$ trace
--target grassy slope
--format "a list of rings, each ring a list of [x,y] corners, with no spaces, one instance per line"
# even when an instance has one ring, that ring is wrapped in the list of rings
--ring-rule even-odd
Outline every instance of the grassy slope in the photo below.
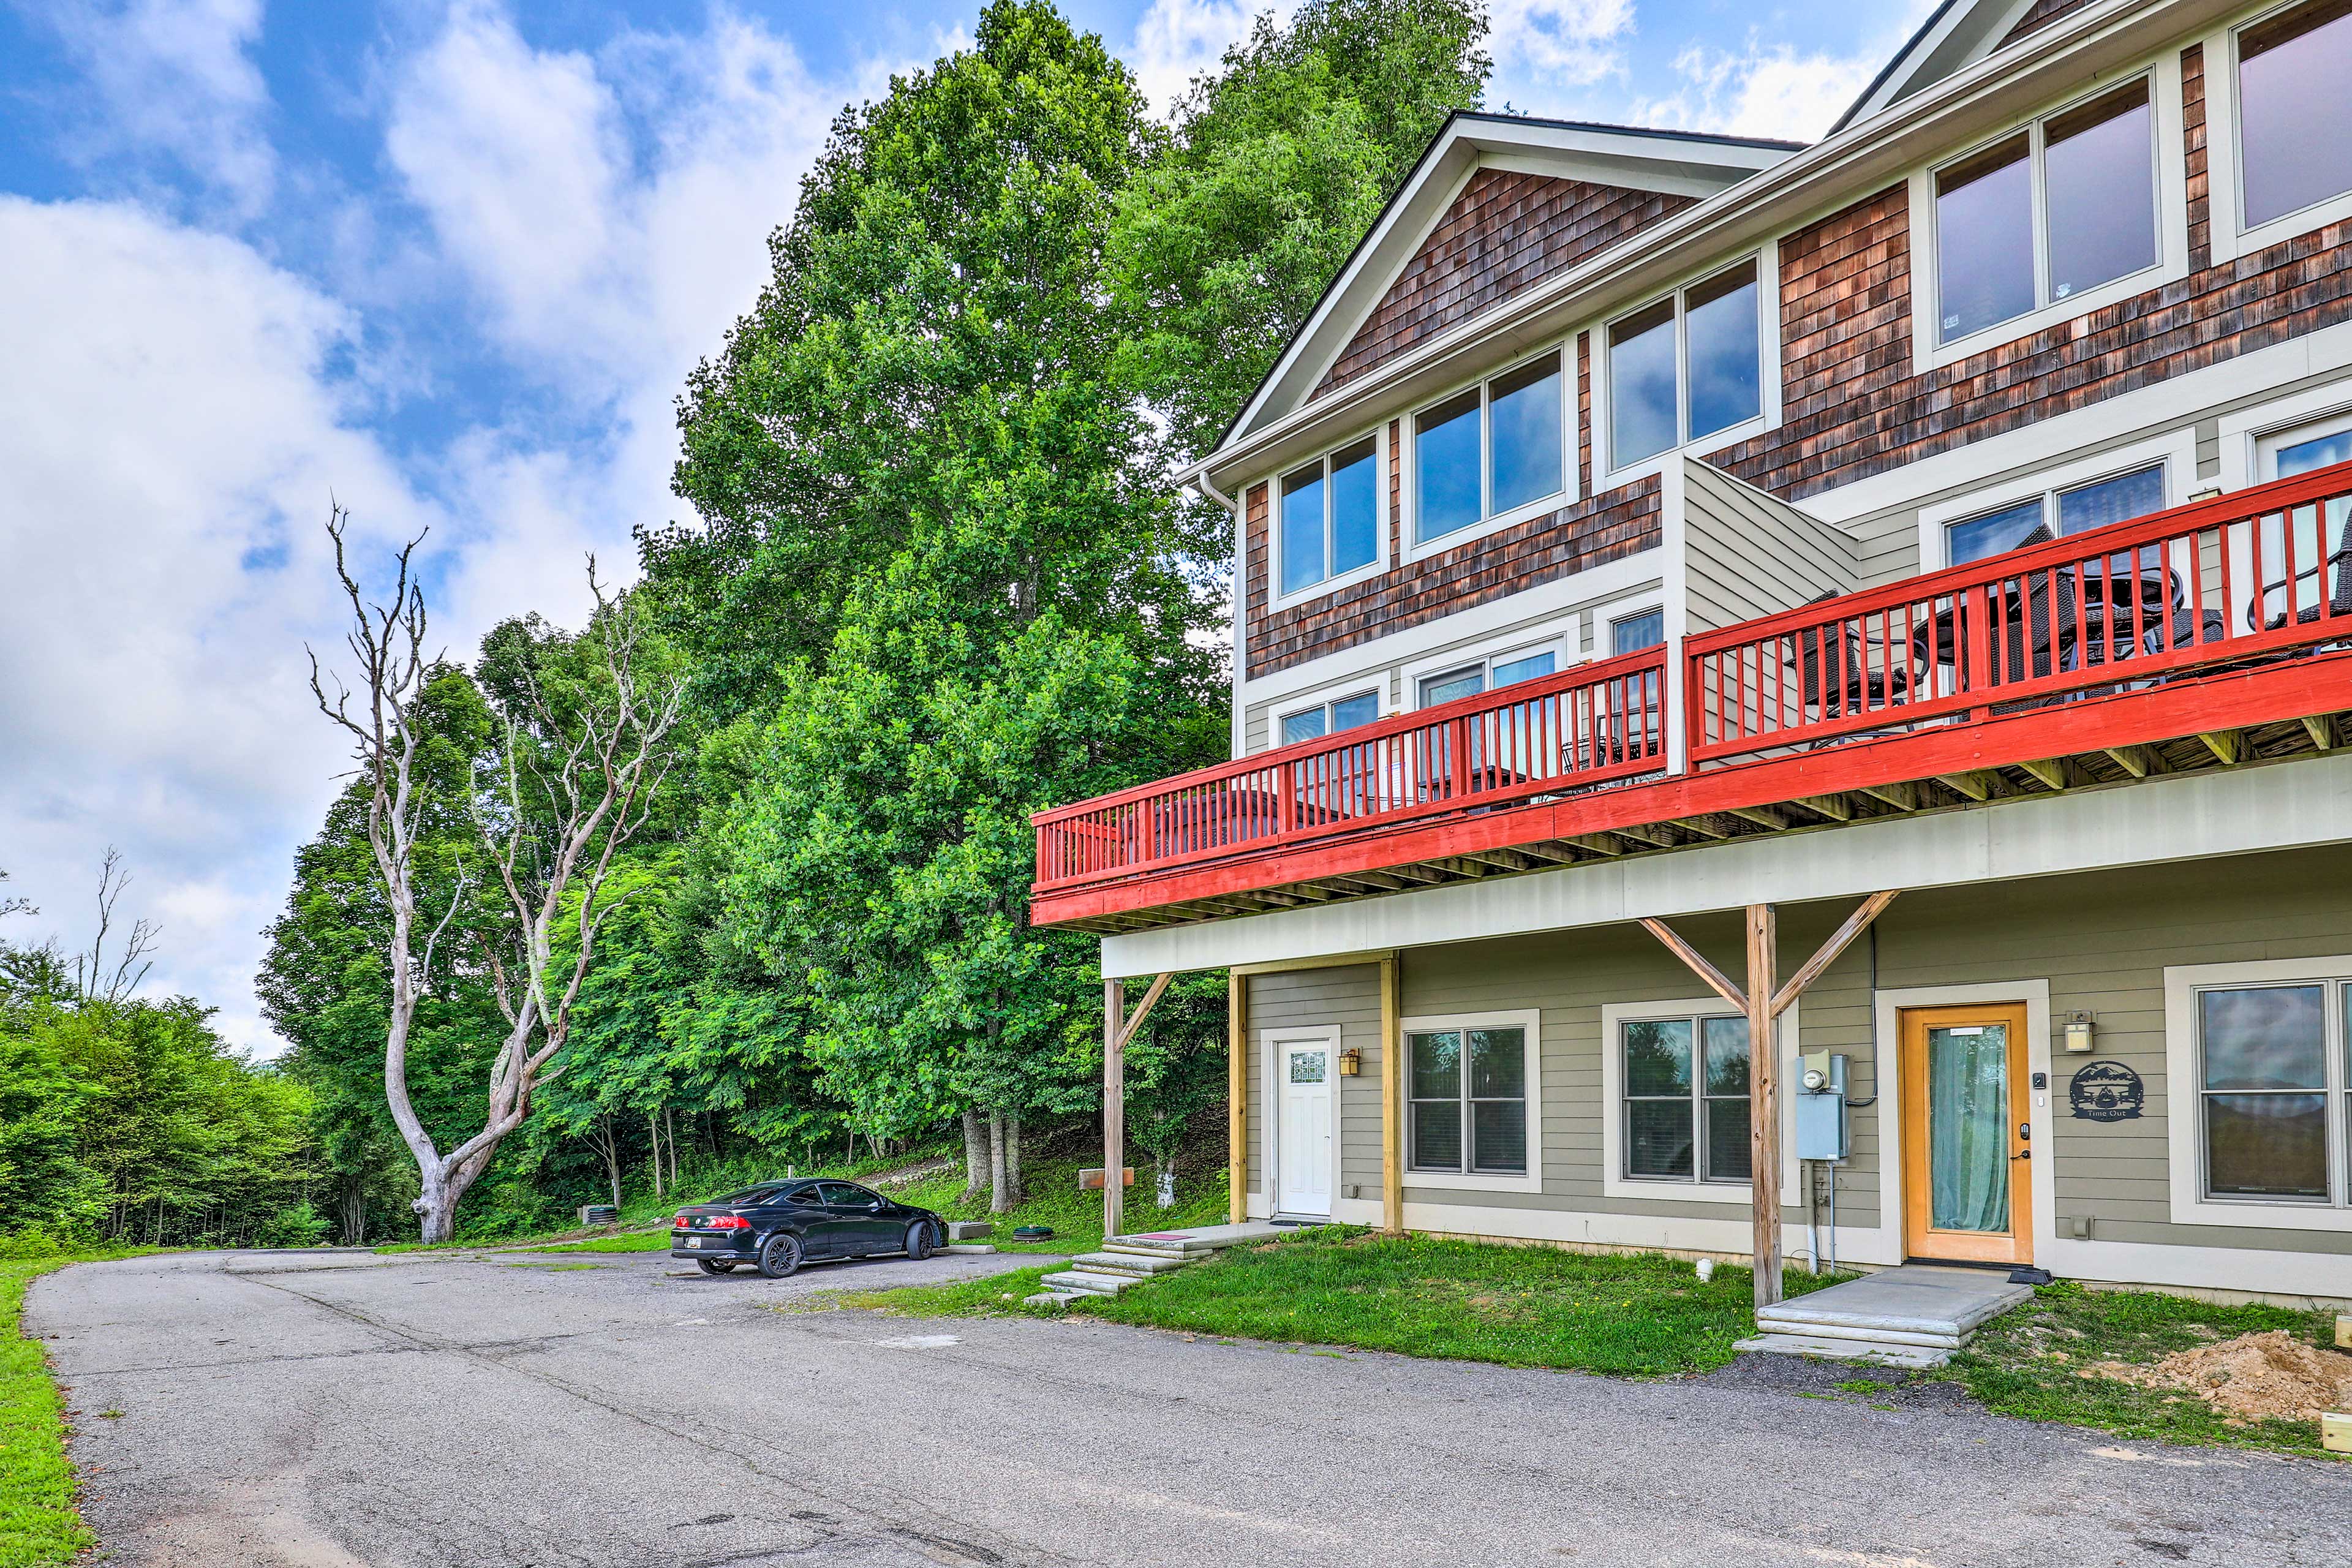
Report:
[[[1391,1238],[1332,1227],[1231,1251],[1112,1300],[1082,1301],[1073,1309],[1116,1321],[1224,1336],[1382,1350],[1412,1355],[1640,1375],[1705,1372],[1729,1362],[1734,1342],[1753,1332],[1749,1271],[1726,1267],[1703,1285],[1689,1264],[1655,1256],[1601,1256],[1415,1237]],[[1036,1277],[1025,1272],[955,1284],[844,1296],[843,1302],[924,1314],[968,1314],[1008,1310]],[[1786,1282],[1794,1294],[1832,1282],[1791,1273]]]
[[[63,1255],[41,1259],[0,1261],[0,1568],[21,1568],[68,1562],[92,1542],[74,1506],[75,1474],[66,1454],[63,1401],[47,1369],[40,1344],[23,1336],[20,1320],[23,1299],[33,1279],[73,1262],[139,1255],[129,1250],[90,1255]]]
[[[2081,1375],[2095,1362],[2148,1364],[2176,1352],[2251,1332],[2282,1330],[2322,1346],[2332,1345],[2332,1314],[2260,1306],[2225,1307],[2159,1293],[2096,1291],[2062,1283],[2037,1290],[2035,1301],[1985,1326],[1970,1348],[1934,1376],[1958,1382],[1989,1408],[2005,1415],[2089,1427],[2142,1439],[2265,1448],[2319,1458],[2340,1458],[2321,1449],[2316,1422],[2273,1420],[2235,1426],[2192,1394]]]

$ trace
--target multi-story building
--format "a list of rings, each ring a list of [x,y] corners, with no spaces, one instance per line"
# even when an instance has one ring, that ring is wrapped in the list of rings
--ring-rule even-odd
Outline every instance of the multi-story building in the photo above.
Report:
[[[2039,1264],[2062,1277],[2352,1298],[2352,0],[1950,0],[1822,142],[1807,146],[1474,113],[1451,121],[1213,453],[1190,476],[1234,508],[1234,762],[1041,816],[1034,920],[1101,931],[1107,977],[1233,970],[1237,1212],[1608,1247],[1745,1254],[1769,1229],[1790,1255],[1876,1266],[1921,1258]]]

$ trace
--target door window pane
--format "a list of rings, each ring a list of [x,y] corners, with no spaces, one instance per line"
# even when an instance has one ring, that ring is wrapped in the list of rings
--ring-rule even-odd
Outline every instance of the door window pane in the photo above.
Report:
[[[2035,302],[2030,152],[2028,137],[2021,133],[1936,175],[1940,341],[1950,342],[2030,310]]]
[[[1333,455],[1329,482],[1331,496],[1330,571],[1333,576],[1367,564],[1375,559],[1379,547],[1379,471],[1374,443],[1370,439]]]
[[[1927,1030],[1927,1097],[1930,1227],[1938,1230],[1973,1232],[2009,1231],[2011,1139],[2007,1034],[2004,1025],[1971,1027],[1934,1027]]]
[[[1281,487],[1281,516],[1284,594],[1292,593],[1322,580],[1328,574],[1324,568],[1325,488],[1320,463],[1284,477]]]
[[[1536,363],[1495,381],[1490,387],[1491,508],[1496,513],[1559,493],[1563,488],[1562,380],[1557,357]]]
[[[1486,690],[1485,671],[1481,666],[1466,669],[1423,679],[1421,689],[1421,707],[1430,707]]]
[[[2325,1201],[2328,1195],[2325,1096],[2316,1094],[2221,1094],[2205,1095],[2208,1191],[2215,1196],[2241,1196]]]
[[[1496,663],[1492,672],[1492,686],[1499,688],[1555,673],[1556,657],[1552,650],[1547,649],[1538,653]]]
[[[1481,519],[1480,395],[1475,389],[1417,416],[1415,446],[1419,538],[1425,542],[1476,523]]]
[[[1327,731],[1326,710],[1319,706],[1284,717],[1281,729],[1282,743],[1286,745],[1323,736]]]
[[[2157,259],[2152,126],[2147,81],[2142,79],[2114,94],[2052,119],[2044,129],[2044,175],[2051,296],[2055,300],[2154,265]]]
[[[2164,469],[2160,464],[2058,493],[2057,500],[2058,531],[2063,536],[2152,514],[2165,509]]]
[[[1326,1053],[1320,1050],[1295,1051],[1288,1054],[1288,1081],[1295,1084],[1319,1084],[1326,1081]]]
[[[1612,622],[1612,653],[1620,655],[1662,645],[1664,640],[1663,627],[1663,608],[1658,608]]]
[[[1377,692],[1368,692],[1330,704],[1331,729],[1335,731],[1349,729],[1370,722],[1379,718],[1379,698]]]
[[[1955,566],[2020,547],[2035,530],[2043,526],[2043,500],[2039,497],[1982,517],[1950,525],[1948,529],[1948,562]]]
[[[2326,1026],[2322,1013],[2322,987],[2301,985],[2200,992],[2200,1030],[2203,1051],[2203,1087],[2210,1090],[2320,1089],[2326,1088]]]
[[[1760,345],[1757,268],[1752,261],[1691,288],[1686,296],[1685,327],[1689,381],[1689,438],[1694,440],[1759,416],[1761,411]]]
[[[2352,139],[2343,132],[2342,93],[2352,74],[2352,3],[2328,0],[2246,29],[2239,38],[2239,120],[2245,227],[2253,227],[2352,189]]]
[[[1619,468],[1676,446],[1679,418],[1675,381],[1675,301],[1671,297],[1612,327],[1609,335],[1609,391],[1611,409],[1611,464]]]

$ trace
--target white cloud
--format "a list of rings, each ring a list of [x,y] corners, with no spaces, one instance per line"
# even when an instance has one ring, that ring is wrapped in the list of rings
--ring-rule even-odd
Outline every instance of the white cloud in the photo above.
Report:
[[[166,926],[152,990],[189,993],[220,1005],[232,1039],[267,1044],[250,991],[263,926],[280,905],[293,846],[310,834],[332,789],[343,750],[310,708],[301,644],[336,638],[320,529],[331,489],[359,509],[354,535],[371,551],[434,520],[362,421],[367,412],[331,367],[351,351],[355,322],[339,305],[236,240],[187,228],[123,202],[42,204],[0,195],[0,242],[10,286],[0,293],[0,337],[11,349],[0,395],[0,581],[11,585],[0,648],[0,863],[45,911],[38,926],[83,941],[99,860],[109,843],[123,847],[135,880],[122,912],[155,915]],[[36,922],[16,921],[10,937],[24,941]]]
[[[1495,64],[1495,80],[1498,87],[1556,90],[1591,84],[1623,69],[1621,42],[1633,28],[1633,0],[1489,0],[1490,32],[1486,46]],[[1518,107],[1541,113],[1544,97],[1535,96]]]
[[[1132,43],[1125,54],[1150,111],[1162,115],[1186,92],[1194,76],[1215,68],[1227,47],[1247,35],[1257,14],[1270,12],[1278,23],[1286,23],[1297,7],[1296,0],[1154,0],[1138,21]]]
[[[69,155],[87,164],[110,155],[163,153],[206,184],[239,216],[251,216],[265,205],[274,187],[277,163],[262,127],[269,99],[261,74],[247,52],[261,33],[262,0],[61,0],[43,13],[95,91],[73,135],[62,142]]]
[[[1883,18],[1874,36],[1865,38],[1853,53],[1800,52],[1788,43],[1766,44],[1752,31],[1737,52],[1693,42],[1675,57],[1673,67],[1682,84],[1674,92],[1637,100],[1633,114],[1638,122],[1740,135],[1810,142],[1820,139],[1861,94],[1932,7],[1935,0],[1910,0]]]

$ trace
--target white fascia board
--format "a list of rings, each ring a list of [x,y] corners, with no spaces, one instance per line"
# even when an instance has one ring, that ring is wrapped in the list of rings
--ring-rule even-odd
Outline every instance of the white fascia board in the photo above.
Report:
[[[1108,937],[1101,943],[1105,978],[1129,977],[1600,926],[1775,903],[1859,897],[1887,889],[1910,889],[2072,874],[2352,841],[2352,753],[2341,752],[1911,816],[1892,817],[1518,876]]]
[[[1413,347],[1375,373],[1310,403],[1277,401],[1273,376],[1220,447],[1186,472],[1213,473],[1221,486],[1248,482],[1315,446],[1329,426],[1361,426],[1400,414],[1433,388],[1555,342],[1721,257],[1813,223],[2037,104],[2060,99],[2089,77],[2192,40],[2243,8],[2243,0],[2104,0],[1934,84],[1642,231],[1640,245],[1614,247]]]
[[[1863,97],[1841,119],[1838,129],[1878,112],[1989,55],[2032,4],[2032,0],[1950,0],[1912,37]]]

